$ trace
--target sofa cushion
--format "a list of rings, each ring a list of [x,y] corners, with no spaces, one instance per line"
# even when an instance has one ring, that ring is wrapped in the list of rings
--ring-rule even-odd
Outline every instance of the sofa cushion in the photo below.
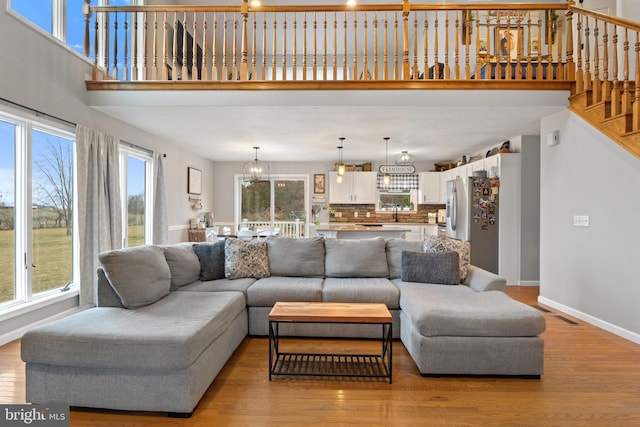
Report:
[[[247,291],[247,304],[250,306],[273,306],[277,301],[300,302],[308,301],[311,302],[318,302],[322,301],[322,296],[323,278],[317,278],[292,277],[278,276],[272,276],[270,277],[257,280]]]
[[[458,252],[453,251],[438,253],[431,253],[402,251],[402,280],[408,282],[417,282],[448,285],[455,285],[461,282],[460,278],[459,257]]]
[[[194,282],[199,279],[200,271],[200,263],[198,258],[194,251],[191,243],[182,243],[180,244],[161,246],[165,258],[169,267],[171,274],[171,291],[180,287]]]
[[[322,302],[329,302],[368,303],[381,303],[386,304],[388,309],[397,309],[399,306],[400,293],[397,287],[385,278],[326,278],[324,282],[322,293]]]
[[[193,249],[199,260],[200,265],[199,280],[206,281],[225,278],[225,240],[221,240],[214,243],[203,243],[193,244]]]
[[[447,286],[401,282],[394,282],[400,289],[400,307],[419,333],[424,336],[493,337],[513,337],[536,336],[545,331],[545,319],[539,311],[527,305],[512,299],[501,291],[476,292],[465,285]]]
[[[423,252],[423,241],[414,241],[395,238],[391,238],[386,241],[386,253],[389,272],[389,278],[392,279],[400,278],[402,271],[402,252],[404,251]]]
[[[196,281],[188,285],[179,288],[178,291],[201,292],[220,292],[233,291],[242,292],[246,299],[247,289],[255,283],[256,279],[254,278],[230,279],[223,278],[221,279],[206,281]]]
[[[169,294],[171,285],[171,271],[161,248],[149,245],[108,251],[99,254],[99,258],[107,278],[125,307],[131,309],[154,303]]]
[[[229,279],[250,278],[264,278],[270,276],[267,252],[265,242],[260,240],[248,241],[232,238],[225,239],[225,277]]]
[[[238,315],[246,315],[244,297],[238,292],[174,292],[154,304],[134,310],[110,307],[92,308],[32,329],[25,334],[22,340],[22,358],[25,362],[87,368],[137,369],[143,375],[151,370],[188,369],[211,343],[224,332]]]
[[[286,237],[271,237],[266,240],[270,274],[276,276],[323,277],[325,268],[324,261],[324,239],[320,237],[297,239]]]
[[[325,277],[364,277],[368,278],[377,277],[389,277],[389,273],[386,256],[385,247],[385,240],[381,237],[369,239],[341,239],[329,238],[325,239]]]
[[[464,281],[467,275],[467,267],[470,262],[470,246],[469,242],[449,238],[442,236],[426,236],[424,242],[423,248],[424,252],[438,253],[450,251],[457,251],[459,255],[460,273],[460,280]]]

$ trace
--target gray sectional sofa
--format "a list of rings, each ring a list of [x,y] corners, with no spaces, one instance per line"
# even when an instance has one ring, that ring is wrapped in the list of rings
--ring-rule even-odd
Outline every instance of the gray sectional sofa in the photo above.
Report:
[[[393,314],[393,336],[402,340],[422,375],[509,375],[539,377],[543,372],[543,344],[544,318],[537,310],[511,299],[500,291],[506,284],[503,278],[470,265],[466,266],[461,284],[460,256],[456,252],[424,253],[422,242],[378,238],[359,240],[269,238],[265,241],[244,242],[234,239],[212,243],[145,246],[101,253],[98,274],[98,307],[29,330],[22,339],[22,358],[26,363],[26,400],[31,403],[164,412],[188,416],[236,348],[247,335],[267,336],[268,314],[276,301],[384,302]],[[372,329],[364,325],[319,325],[299,324],[289,328],[282,324],[280,335],[356,337],[379,337],[379,328]]]

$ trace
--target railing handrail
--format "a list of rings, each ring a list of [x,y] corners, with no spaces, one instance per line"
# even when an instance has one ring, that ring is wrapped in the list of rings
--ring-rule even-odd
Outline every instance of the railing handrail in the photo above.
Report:
[[[633,21],[623,18],[602,13],[597,11],[592,10],[574,6],[570,6],[569,9],[571,12],[578,13],[582,15],[592,17],[597,19],[600,21],[605,22],[626,28],[633,31],[640,32],[640,26],[637,22]]]

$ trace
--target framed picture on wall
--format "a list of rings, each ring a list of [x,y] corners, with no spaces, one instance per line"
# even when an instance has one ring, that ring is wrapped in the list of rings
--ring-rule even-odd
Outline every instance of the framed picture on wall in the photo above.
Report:
[[[319,194],[324,194],[325,192],[325,174],[314,174],[314,193]]]
[[[495,56],[502,60],[516,61],[522,53],[523,32],[523,28],[503,27],[496,27],[495,32]]]
[[[192,167],[188,167],[188,194],[196,194],[200,195],[202,192],[202,175],[201,170]]]

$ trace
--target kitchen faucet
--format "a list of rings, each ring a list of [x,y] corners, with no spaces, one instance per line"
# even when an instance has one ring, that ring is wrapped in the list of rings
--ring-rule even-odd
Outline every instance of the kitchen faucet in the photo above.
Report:
[[[394,207],[394,217],[396,224],[398,221],[398,212],[399,204],[395,204]]]

